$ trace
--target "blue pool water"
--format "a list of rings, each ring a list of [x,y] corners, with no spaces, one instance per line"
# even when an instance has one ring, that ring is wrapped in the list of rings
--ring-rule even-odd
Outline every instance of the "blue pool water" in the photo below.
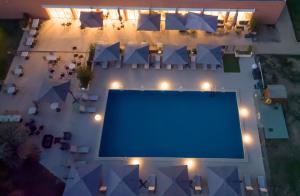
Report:
[[[110,90],[108,97],[99,153],[99,157],[184,157],[207,158],[244,158],[241,133],[238,113],[236,93],[232,92],[217,92],[213,93],[205,92],[152,91],[115,90]]]

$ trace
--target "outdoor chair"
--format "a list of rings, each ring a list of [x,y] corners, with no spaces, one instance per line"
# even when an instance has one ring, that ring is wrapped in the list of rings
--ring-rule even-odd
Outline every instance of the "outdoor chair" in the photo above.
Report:
[[[71,145],[70,150],[71,153],[80,153],[84,154],[89,152],[90,151],[90,147],[86,146],[81,146]]]
[[[85,101],[97,101],[99,97],[96,95],[90,95],[86,93],[83,93],[81,97],[82,100]]]
[[[182,71],[184,68],[184,66],[182,65],[178,65],[178,70]]]
[[[108,62],[102,62],[101,65],[103,66],[100,66],[104,69],[107,69],[108,67]]]
[[[201,192],[202,191],[201,180],[201,176],[197,175],[193,178],[192,184],[193,190],[197,192]]]
[[[167,64],[166,67],[167,70],[171,70],[172,68],[172,64]]]
[[[192,55],[191,58],[191,68],[192,70],[196,70],[196,55]]]
[[[72,137],[72,133],[70,132],[64,132],[63,135],[63,140],[71,140]]]
[[[137,69],[138,67],[138,65],[136,64],[132,64],[132,69]]]
[[[95,113],[96,112],[96,108],[95,107],[87,106],[89,107],[82,105],[80,105],[79,110],[80,113]]]
[[[149,176],[147,180],[148,190],[150,192],[155,192],[156,188],[156,175],[153,175],[153,174]]]
[[[268,192],[266,185],[265,177],[263,176],[259,176],[258,175],[257,180],[259,187],[260,192],[264,193]]]
[[[61,143],[60,149],[63,150],[69,150],[70,148],[70,144],[66,142],[61,142],[60,145]]]
[[[253,191],[254,189],[251,182],[251,177],[247,175],[248,176],[244,176],[244,182],[245,190],[248,191]]]
[[[155,62],[155,69],[160,69],[161,63],[161,56],[158,54],[154,54]]]
[[[149,69],[149,64],[145,64],[144,67],[144,69]]]

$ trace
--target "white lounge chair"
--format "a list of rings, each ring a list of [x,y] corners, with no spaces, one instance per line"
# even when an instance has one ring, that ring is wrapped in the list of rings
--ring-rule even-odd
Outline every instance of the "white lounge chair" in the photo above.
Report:
[[[108,67],[108,62],[104,61],[106,62],[102,62],[101,64],[103,69],[107,69]]]
[[[268,192],[268,190],[266,186],[266,181],[264,176],[259,176],[257,177],[257,181],[258,183],[260,192],[264,193]]]
[[[89,107],[91,106],[87,107],[89,106],[80,105],[79,110],[80,113],[95,113],[96,112],[96,108],[94,107]]]
[[[90,147],[86,146],[81,146],[71,145],[70,148],[70,152],[73,153],[83,153],[84,154],[89,152],[90,151]]]
[[[150,192],[155,192],[156,188],[156,175],[150,175],[147,180],[148,190]]]
[[[182,71],[184,68],[184,66],[182,65],[178,65],[178,70]]]
[[[172,65],[171,64],[167,64],[166,67],[167,70],[171,70],[172,69]]]
[[[160,69],[161,61],[161,56],[158,54],[154,54],[155,60],[155,69]]]
[[[81,97],[83,101],[97,101],[99,97],[96,95],[90,95],[86,93],[83,93]]]
[[[199,192],[203,191],[202,190],[201,180],[201,176],[197,175],[193,178],[192,184],[194,191]]]
[[[248,191],[253,191],[254,189],[251,182],[251,177],[249,176],[244,176],[244,180],[245,190]]]
[[[144,69],[149,69],[149,64],[145,64],[144,67]]]
[[[132,69],[137,69],[138,67],[138,65],[136,64],[132,64]]]
[[[196,68],[196,55],[192,55],[191,58],[191,68],[192,70],[196,70],[197,66]]]

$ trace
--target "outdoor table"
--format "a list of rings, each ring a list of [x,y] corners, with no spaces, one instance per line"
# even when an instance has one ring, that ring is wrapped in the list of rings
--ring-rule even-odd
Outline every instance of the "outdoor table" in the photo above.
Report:
[[[50,61],[56,61],[57,60],[57,56],[52,54],[48,54],[46,57],[47,60]]]
[[[37,114],[37,108],[33,106],[28,109],[28,114],[32,115]]]
[[[29,35],[34,36],[37,34],[37,30],[33,29],[32,28],[29,32]]]
[[[59,103],[55,102],[50,104],[50,108],[53,110],[55,110],[59,108]]]
[[[28,37],[26,41],[26,45],[29,46],[31,46],[33,44],[34,40],[34,38],[32,37]]]
[[[28,57],[29,56],[29,52],[21,52],[21,57]]]
[[[39,19],[33,19],[32,24],[32,28],[37,28],[39,24]]]
[[[16,86],[12,85],[10,86],[8,86],[7,90],[7,94],[11,95],[15,93],[16,91]]]
[[[23,73],[23,68],[19,67],[18,67],[14,69],[14,74],[18,76],[21,76]]]
[[[74,63],[70,63],[68,66],[68,68],[72,70],[76,68],[76,65]]]

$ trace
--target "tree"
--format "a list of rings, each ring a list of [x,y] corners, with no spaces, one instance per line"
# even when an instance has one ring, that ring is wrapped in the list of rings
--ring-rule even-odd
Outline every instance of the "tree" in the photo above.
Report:
[[[20,155],[20,151],[25,143],[26,143],[28,138],[26,132],[26,128],[17,124],[1,124],[0,129],[0,160],[2,160],[7,166],[11,168],[15,168],[21,165],[23,161],[23,160],[27,158],[27,156],[22,155],[21,157]],[[31,150],[29,154],[33,154]]]
[[[93,77],[93,73],[92,72],[87,66],[82,66],[84,67],[80,67],[77,72],[77,77],[80,81],[81,88],[87,88],[89,84]]]

